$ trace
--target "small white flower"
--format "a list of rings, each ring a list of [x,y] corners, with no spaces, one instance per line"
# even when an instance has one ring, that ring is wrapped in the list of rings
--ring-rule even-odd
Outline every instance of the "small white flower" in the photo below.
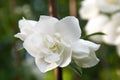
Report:
[[[106,16],[104,15],[100,15],[95,18],[91,19],[90,19],[85,27],[85,28],[87,35],[98,32],[104,32],[102,31],[104,27],[104,26],[109,20],[110,19]],[[94,35],[89,38],[92,39],[94,41],[98,42],[102,42],[103,40],[102,39],[102,35]]]
[[[73,58],[77,65],[78,65],[83,68],[86,68],[94,66],[99,62],[99,59],[96,57],[95,52],[95,51],[99,49],[100,45],[98,45],[89,41],[88,41],[81,39],[73,43],[73,48],[72,46],[73,52]]]
[[[99,8],[97,7],[96,0],[84,0],[81,5],[82,5],[82,6],[79,11],[79,13],[82,19],[90,19],[96,17],[99,13]]]
[[[120,10],[120,0],[96,0],[98,5],[98,6],[102,12],[108,13],[112,13],[117,11]]]
[[[77,64],[81,67],[87,68],[85,67],[91,67],[95,65],[99,62],[99,59],[95,56],[95,52],[99,47],[100,46],[89,41],[84,41],[86,40],[79,39],[81,35],[81,31],[78,20],[74,17],[70,16],[64,18],[60,20],[57,19],[49,16],[41,16],[38,22],[35,23],[32,28],[25,24],[29,23],[26,21],[24,21],[25,25],[23,23],[23,26],[26,26],[27,31],[21,31],[20,35],[15,36],[25,41],[24,42],[23,45],[24,47],[28,52],[31,55],[35,58],[36,65],[37,65],[41,72],[46,72],[55,68],[59,66],[62,67],[68,66],[71,61],[71,58],[73,58]],[[23,38],[24,37],[20,37],[25,35],[22,33],[26,33],[27,35]],[[20,27],[20,31],[22,28],[23,27]]]

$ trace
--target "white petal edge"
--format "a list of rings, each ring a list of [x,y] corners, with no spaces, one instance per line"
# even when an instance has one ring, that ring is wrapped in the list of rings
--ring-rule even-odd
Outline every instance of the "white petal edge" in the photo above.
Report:
[[[36,30],[42,33],[48,34],[52,34],[55,33],[55,25],[58,21],[59,20],[53,17],[47,16],[40,16],[40,20],[38,22],[35,26],[36,26]]]
[[[73,51],[72,56],[74,58],[80,58],[87,57],[88,56],[90,51],[88,46],[84,45],[80,40],[77,41],[72,44],[72,53]]]
[[[81,59],[74,59],[74,60],[78,66],[82,67],[83,68],[87,68],[95,66],[99,61],[99,60],[96,56],[94,51],[93,50],[89,50],[92,52],[90,52],[88,57],[85,57]]]
[[[41,15],[39,19],[39,21],[50,19],[55,20],[59,20],[56,18],[51,16]]]
[[[55,63],[48,63],[43,60],[44,59],[39,58],[35,58],[35,62],[40,71],[44,73],[53,69],[57,67],[59,66]]]
[[[60,61],[58,63],[60,67],[65,67],[70,64],[72,55],[72,51],[70,47],[66,47],[64,50],[64,52],[62,53],[60,57]]]
[[[66,17],[62,19],[55,24],[55,28],[56,32],[60,33],[63,38],[67,41],[70,40],[71,41],[75,41],[79,39],[81,35],[81,29],[80,28],[78,19],[72,16],[67,16],[69,17]]]
[[[60,60],[60,55],[58,54],[53,54],[55,53],[45,56],[44,60],[49,63],[56,62]]]
[[[31,20],[27,20],[24,18],[20,20],[19,21],[19,27],[20,29],[26,27],[34,27],[37,22],[38,21]]]
[[[26,35],[22,33],[18,33],[13,36],[20,39],[23,41],[25,40],[26,36]]]
[[[93,43],[93,42],[81,39],[80,38],[80,42],[86,46],[93,49],[95,51],[99,49],[100,47],[100,45],[98,44]]]

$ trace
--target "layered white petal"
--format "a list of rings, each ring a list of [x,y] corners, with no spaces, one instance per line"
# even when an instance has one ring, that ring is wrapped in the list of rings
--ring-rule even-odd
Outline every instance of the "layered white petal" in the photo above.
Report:
[[[99,49],[100,45],[98,44],[93,43],[93,42],[81,39],[80,38],[80,42],[86,46],[94,50],[95,51]]]
[[[72,57],[75,58],[82,58],[88,56],[89,52],[90,52],[88,47],[85,45],[79,40],[77,41],[72,44],[72,50],[73,52]]]
[[[39,33],[35,33],[31,35],[24,41],[23,45],[25,49],[26,49],[28,53],[34,57],[43,57],[42,51],[39,51],[42,49],[43,43],[42,38],[43,38],[42,35],[38,34]],[[39,37],[40,35],[41,37]]]
[[[26,34],[24,33],[18,33],[15,35],[13,36],[16,37],[22,40],[23,42],[25,40],[26,36]]]
[[[78,66],[83,67],[81,68],[86,68],[95,66],[99,61],[99,60],[96,56],[94,50],[90,49],[90,52],[88,56],[82,58],[78,58],[74,59],[74,60]]]
[[[73,47],[72,48],[73,54],[73,58],[79,58],[80,59],[81,58],[88,57],[89,53],[90,53],[90,49],[93,49],[94,51],[99,50],[97,49],[101,46],[92,42],[80,39],[81,40],[77,40],[79,41],[73,43],[72,45]]]
[[[60,33],[63,39],[67,40],[66,41],[70,40],[68,41],[75,41],[79,39],[81,35],[81,31],[78,20],[77,18],[71,16],[67,16],[69,17],[66,17],[60,20],[60,21],[55,24],[56,27],[55,28],[56,32]]]
[[[58,19],[52,17],[46,16],[41,16],[40,19],[36,25],[36,30],[42,33],[48,34],[52,34],[55,33],[55,27],[58,27],[54,25],[58,22]]]
[[[31,20],[27,20],[23,18],[22,20],[19,20],[19,23],[20,33],[16,34],[15,37],[19,38],[24,41],[26,38],[27,37],[35,31],[35,24],[38,22]]]
[[[69,47],[65,47],[64,51],[61,55],[60,57],[60,61],[58,62],[60,67],[65,67],[69,65],[71,61],[72,53],[72,51],[70,47],[68,46]]]
[[[48,63],[42,59],[40,58],[35,58],[35,62],[40,71],[44,73],[53,69],[59,66],[57,65],[59,64],[53,63],[55,62],[51,63]]]
[[[34,27],[37,22],[38,21],[31,20],[27,20],[23,18],[24,19],[19,20],[19,26],[20,30],[22,28],[28,27],[29,28]]]
[[[83,40],[81,39],[79,40],[73,44],[72,50],[73,48],[73,52],[72,56],[77,65],[79,65],[79,66],[84,68],[91,67],[97,64],[99,61],[95,54],[95,52],[100,46],[96,44],[89,41]]]
[[[58,54],[51,54],[46,56],[45,56],[44,60],[49,63],[51,63],[56,62],[60,60],[60,55]]]

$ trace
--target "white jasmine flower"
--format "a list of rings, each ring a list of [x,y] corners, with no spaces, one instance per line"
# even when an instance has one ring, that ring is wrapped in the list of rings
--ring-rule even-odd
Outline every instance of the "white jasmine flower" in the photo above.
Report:
[[[106,35],[103,36],[103,38],[104,42],[108,44],[115,45],[119,42],[117,41],[116,41],[118,37],[119,35],[120,37],[120,20],[119,22],[120,17],[120,13],[117,13],[113,15],[111,21],[107,23],[104,27],[103,31]]]
[[[57,19],[53,17],[47,16],[41,16],[39,21],[36,21],[36,22],[31,28],[27,21],[24,21],[25,25],[23,23],[23,26],[26,26],[28,30],[24,31],[24,30],[20,33],[18,34],[21,34],[16,36],[24,41],[23,45],[24,47],[28,52],[31,55],[35,58],[35,62],[41,72],[46,72],[55,68],[59,66],[59,67],[63,67],[67,66],[71,62],[71,58],[73,58],[77,64],[81,67],[85,68],[87,67],[91,67],[95,65],[99,62],[99,59],[96,57],[95,52],[99,47],[100,46],[96,44],[85,40],[79,39],[81,36],[81,31],[78,20],[75,17],[71,16],[66,17],[60,20]],[[23,32],[24,33],[28,34],[24,37],[20,37],[25,35],[23,34]],[[20,27],[20,31],[22,28],[23,27]]]
[[[85,28],[87,35],[98,32],[104,32],[102,31],[104,27],[104,26],[109,20],[110,19],[106,16],[104,15],[100,15],[92,19],[90,19],[85,27]],[[91,36],[90,39],[97,42],[102,42],[103,40],[102,39],[102,35],[93,35],[95,36]]]
[[[94,66],[99,62],[99,60],[96,56],[95,53],[96,49],[97,51],[100,46],[101,45],[98,45],[89,41],[88,41],[81,39],[73,43],[73,48],[72,46],[73,52],[73,58],[77,65],[78,65],[83,68],[86,68]]]
[[[99,13],[99,9],[96,3],[96,0],[84,0],[81,5],[82,5],[81,10],[80,8],[79,13],[82,19],[90,19],[96,17]]]
[[[120,0],[97,0],[98,7],[99,7],[102,12],[108,13],[112,13],[117,11],[120,10]]]

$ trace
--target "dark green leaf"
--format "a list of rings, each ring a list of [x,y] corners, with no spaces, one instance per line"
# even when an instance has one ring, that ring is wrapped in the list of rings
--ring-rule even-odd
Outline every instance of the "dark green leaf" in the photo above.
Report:
[[[87,39],[92,36],[97,35],[105,35],[105,33],[101,32],[95,32],[97,33],[93,33],[88,35],[84,37],[83,38],[83,39]]]
[[[70,68],[71,66],[73,70],[77,73],[78,73],[79,76],[83,75],[82,74],[82,69],[74,62],[73,61],[70,65]]]

